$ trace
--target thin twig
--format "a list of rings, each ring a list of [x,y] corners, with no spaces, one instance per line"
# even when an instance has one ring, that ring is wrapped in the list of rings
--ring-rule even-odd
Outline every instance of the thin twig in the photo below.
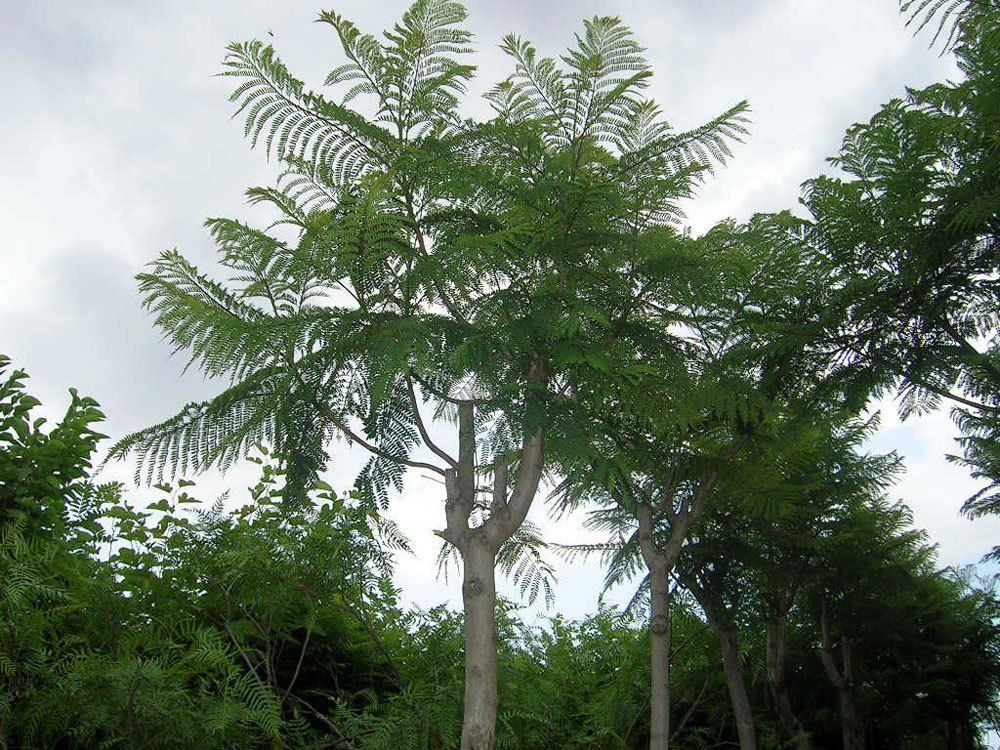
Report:
[[[291,679],[283,694],[282,699],[283,701],[287,699],[299,675],[311,635],[312,629],[308,628],[305,636],[295,670]]]

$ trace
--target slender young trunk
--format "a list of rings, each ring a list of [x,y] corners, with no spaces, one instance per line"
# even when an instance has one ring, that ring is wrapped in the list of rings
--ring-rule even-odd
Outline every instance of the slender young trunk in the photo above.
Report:
[[[766,638],[766,669],[769,688],[774,702],[776,713],[783,730],[794,744],[795,750],[812,750],[812,745],[808,734],[794,712],[788,690],[785,672],[787,644],[788,603],[783,601],[775,606],[767,623]]]
[[[670,700],[669,669],[671,640],[669,574],[665,564],[661,561],[650,570],[650,588],[651,600],[650,623],[651,675],[651,721],[650,750],[668,750],[670,734]]]
[[[638,523],[640,550],[650,574],[650,621],[649,625],[651,660],[650,729],[650,750],[667,750],[669,746],[670,728],[670,700],[669,677],[670,645],[670,604],[669,577],[676,564],[688,527],[688,519],[679,519],[672,526],[670,539],[662,550],[655,542],[652,509],[648,504],[639,504],[633,510]]]
[[[497,686],[497,641],[495,617],[496,592],[495,585],[495,554],[485,535],[471,538],[462,553],[463,569],[463,586],[465,661],[464,715],[461,743],[462,750],[491,750],[493,746],[498,697]]]
[[[503,543],[511,537],[523,523],[537,491],[544,462],[544,441],[542,428],[523,438],[517,477],[512,490],[508,485],[508,461],[506,456],[499,456],[494,470],[493,495],[489,517],[477,526],[469,525],[476,502],[476,449],[473,405],[469,402],[459,404],[459,456],[445,472],[446,500],[445,504],[446,528],[435,532],[458,550],[463,565],[463,587],[465,663],[464,709],[461,750],[493,750],[498,705],[495,566],[496,556]],[[539,366],[532,371],[533,379],[544,384],[545,370]]]
[[[716,480],[716,472],[708,472],[699,482],[690,501],[682,501],[680,510],[676,511],[672,508],[675,485],[671,479],[661,493],[658,510],[666,514],[670,521],[670,536],[662,547],[655,538],[654,508],[648,501],[630,504],[630,509],[637,521],[640,552],[650,574],[651,588],[650,644],[651,648],[650,750],[667,750],[669,743],[669,723],[670,701],[669,678],[670,641],[669,578],[677,563],[689,530],[702,513],[708,495]],[[735,450],[743,443],[738,440]]]
[[[854,678],[853,659],[850,640],[845,637],[841,639],[842,655],[842,671],[838,669],[833,656],[833,649],[826,612],[825,602],[823,601],[820,618],[822,645],[816,652],[827,676],[837,693],[842,729],[843,750],[864,750],[864,736],[853,699],[853,688]]]
[[[722,651],[724,672],[737,730],[740,750],[756,750],[757,746],[751,706],[745,684],[742,666],[739,659],[739,651],[736,627],[727,623],[718,626],[712,625]]]
[[[698,602],[705,613],[709,624],[717,638],[722,654],[724,673],[729,694],[741,750],[756,750],[757,746],[751,706],[745,684],[742,667],[739,658],[738,632],[731,613],[727,608],[691,575],[684,575],[681,580]]]

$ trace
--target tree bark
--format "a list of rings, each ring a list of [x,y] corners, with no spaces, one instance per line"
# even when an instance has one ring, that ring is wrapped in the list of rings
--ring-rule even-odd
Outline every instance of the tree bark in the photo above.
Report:
[[[864,750],[864,736],[854,702],[853,695],[854,671],[850,640],[845,637],[841,639],[843,672],[838,669],[833,656],[833,649],[824,602],[820,617],[822,645],[816,652],[827,676],[837,693],[842,729],[842,742],[843,750]]]
[[[812,750],[812,744],[808,734],[793,710],[786,681],[785,671],[787,648],[787,638],[788,602],[782,601],[775,606],[767,623],[766,638],[766,669],[769,688],[773,699],[777,716],[784,732],[788,735],[796,750]]]
[[[739,658],[739,651],[736,627],[728,623],[717,626],[713,626],[722,651],[724,671],[733,711],[741,750],[756,750],[757,746],[751,706],[743,677],[743,670]]]
[[[489,517],[477,526],[470,526],[475,506],[476,482],[474,411],[471,402],[459,403],[459,455],[455,465],[445,471],[446,500],[445,505],[446,529],[435,532],[458,550],[463,565],[463,587],[465,664],[464,708],[461,750],[493,750],[497,707],[498,707],[495,560],[500,547],[522,524],[536,494],[544,461],[543,429],[523,438],[517,479],[508,497],[508,465],[506,457],[499,457],[495,468],[493,494]],[[533,378],[544,383],[544,370],[533,371]]]
[[[843,750],[864,750],[864,737],[854,703],[852,691],[848,689],[842,689],[837,692],[842,725]]]
[[[638,525],[638,538],[641,555],[650,573],[651,590],[650,643],[651,651],[650,750],[667,750],[669,743],[669,724],[670,702],[669,677],[670,644],[669,577],[679,559],[688,531],[703,510],[708,494],[716,480],[716,472],[708,472],[699,482],[690,504],[685,502],[678,513],[670,508],[675,487],[667,486],[661,495],[659,511],[667,513],[671,520],[670,535],[662,547],[655,540],[654,508],[647,502],[636,503],[631,508]]]
[[[757,746],[752,710],[743,676],[743,670],[739,658],[738,632],[730,611],[691,575],[684,575],[681,580],[698,602],[705,613],[709,624],[717,638],[722,653],[723,667],[741,750],[756,750]]]
[[[663,561],[659,561],[650,570],[650,585],[651,603],[649,632],[651,655],[651,721],[650,750],[668,750],[670,735],[670,700],[669,669],[671,644],[669,574],[666,565]]]
[[[497,641],[495,617],[496,592],[495,585],[495,554],[485,535],[476,535],[462,549],[463,571],[463,586],[465,662],[464,715],[461,743],[462,750],[492,750],[498,701],[497,682]]]

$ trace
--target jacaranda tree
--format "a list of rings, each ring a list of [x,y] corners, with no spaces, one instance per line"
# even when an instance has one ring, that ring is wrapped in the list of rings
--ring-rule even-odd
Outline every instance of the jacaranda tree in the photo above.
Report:
[[[246,134],[286,165],[277,187],[250,189],[250,201],[274,204],[281,227],[261,230],[228,218],[207,221],[231,280],[212,280],[176,252],[164,252],[139,279],[146,306],[175,348],[186,351],[207,375],[231,378],[232,386],[208,402],[189,405],[171,419],[127,437],[116,447],[115,456],[136,450],[145,476],[228,465],[258,442],[272,443],[287,457],[289,478],[305,483],[324,467],[328,440],[342,437],[371,451],[362,486],[374,486],[371,501],[384,504],[409,467],[441,476],[445,490],[443,537],[462,557],[466,672],[462,748],[492,748],[497,701],[494,566],[499,551],[524,522],[546,465],[547,448],[579,437],[571,417],[574,385],[599,378],[642,378],[641,338],[629,326],[655,299],[641,283],[678,213],[676,201],[689,194],[703,171],[728,153],[726,142],[742,133],[743,103],[691,132],[674,132],[641,93],[651,72],[638,44],[617,18],[593,18],[560,62],[539,56],[530,43],[509,35],[501,46],[514,62],[514,73],[486,94],[496,116],[484,123],[461,119],[459,101],[474,70],[460,59],[470,51],[471,34],[460,27],[466,11],[448,0],[418,0],[380,42],[334,12],[320,15],[338,36],[346,58],[326,79],[338,92],[333,99],[310,91],[283,66],[272,48],[258,41],[230,45],[224,72],[236,85],[232,98],[246,118]]]
[[[828,350],[815,344],[824,297],[823,278],[815,269],[800,219],[783,214],[757,216],[743,226],[726,221],[699,238],[678,238],[672,263],[658,268],[656,304],[643,323],[660,332],[658,345],[645,347],[645,362],[654,372],[636,383],[624,380],[580,390],[591,403],[575,415],[590,442],[567,466],[558,498],[563,506],[597,505],[592,519],[596,527],[611,531],[617,539],[594,549],[608,553],[610,584],[640,573],[648,575],[650,602],[651,694],[651,749],[664,750],[669,742],[669,600],[670,578],[689,539],[710,506],[717,484],[735,471],[744,472],[740,456],[762,434],[773,430],[774,416],[790,409],[829,411],[826,376],[830,368]],[[739,720],[741,747],[754,747],[753,725],[747,715]]]
[[[840,153],[831,160],[844,176],[822,176],[806,182],[805,204],[813,214],[815,242],[827,256],[837,297],[830,309],[831,342],[843,351],[843,361],[861,372],[883,393],[899,390],[903,417],[949,404],[961,432],[962,457],[956,459],[986,484],[963,508],[972,516],[1000,512],[1000,315],[1000,243],[1000,141],[997,136],[1000,119],[1000,5],[994,0],[912,0],[901,4],[922,25],[931,24],[953,52],[962,76],[957,82],[939,82],[887,103],[868,121],[848,129]]]

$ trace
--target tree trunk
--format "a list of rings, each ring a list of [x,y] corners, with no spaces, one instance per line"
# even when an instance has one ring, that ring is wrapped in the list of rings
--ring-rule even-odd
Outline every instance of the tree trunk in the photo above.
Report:
[[[854,671],[850,640],[845,637],[841,639],[843,671],[838,670],[833,655],[833,649],[826,612],[825,602],[823,602],[820,618],[822,645],[816,652],[827,676],[837,693],[842,727],[842,742],[843,750],[864,750],[864,736],[854,703],[853,696]]]
[[[692,575],[683,575],[681,580],[698,602],[705,614],[709,624],[717,638],[722,654],[724,672],[735,721],[741,750],[756,750],[757,746],[751,706],[746,688],[739,656],[737,629],[729,609]]]
[[[736,627],[730,624],[712,624],[713,618],[709,618],[718,640],[722,651],[724,671],[737,729],[739,742],[741,750],[756,750],[756,740],[751,707],[744,680],[742,666],[739,660],[739,651]]]
[[[495,723],[498,702],[497,681],[497,640],[495,618],[496,591],[494,574],[495,555],[486,535],[476,535],[462,551],[463,569],[463,584],[465,663],[464,716],[461,743],[462,750],[493,750]]]
[[[669,745],[670,727],[670,702],[669,669],[671,641],[669,575],[666,564],[655,564],[650,572],[651,611],[650,622],[651,678],[651,721],[650,750],[667,750]]]
[[[851,690],[847,689],[838,689],[838,699],[842,725],[843,750],[864,750],[864,738],[858,718]]]
[[[446,500],[445,504],[446,528],[435,532],[458,550],[462,560],[463,578],[465,665],[464,708],[461,750],[493,750],[498,703],[495,565],[496,556],[503,543],[513,535],[524,521],[536,493],[544,461],[543,429],[523,438],[517,479],[511,493],[508,484],[508,464],[505,456],[498,457],[494,472],[494,492],[489,517],[477,526],[470,526],[476,496],[475,431],[473,406],[469,401],[459,404],[459,457],[445,473]],[[532,368],[532,380],[544,382],[544,369]]]
[[[689,530],[703,513],[708,497],[718,478],[716,470],[709,470],[700,477],[689,499],[682,499],[678,507],[674,508],[674,497],[678,486],[674,470],[670,470],[671,477],[661,488],[655,506],[655,512],[664,514],[670,522],[670,535],[662,547],[655,537],[654,510],[652,498],[637,502],[615,494],[616,501],[633,514],[638,524],[638,539],[640,551],[650,575],[651,591],[650,643],[651,647],[650,750],[667,750],[669,742],[669,721],[670,701],[669,678],[670,643],[669,578],[678,561]],[[726,453],[726,459],[734,457],[750,439],[750,434],[744,434],[735,440]]]
[[[766,667],[768,683],[775,706],[776,713],[783,730],[787,734],[797,750],[812,750],[812,745],[808,734],[793,710],[785,678],[785,670],[787,647],[787,629],[788,605],[782,602],[775,608],[767,624],[766,641],[767,650],[766,659]]]

